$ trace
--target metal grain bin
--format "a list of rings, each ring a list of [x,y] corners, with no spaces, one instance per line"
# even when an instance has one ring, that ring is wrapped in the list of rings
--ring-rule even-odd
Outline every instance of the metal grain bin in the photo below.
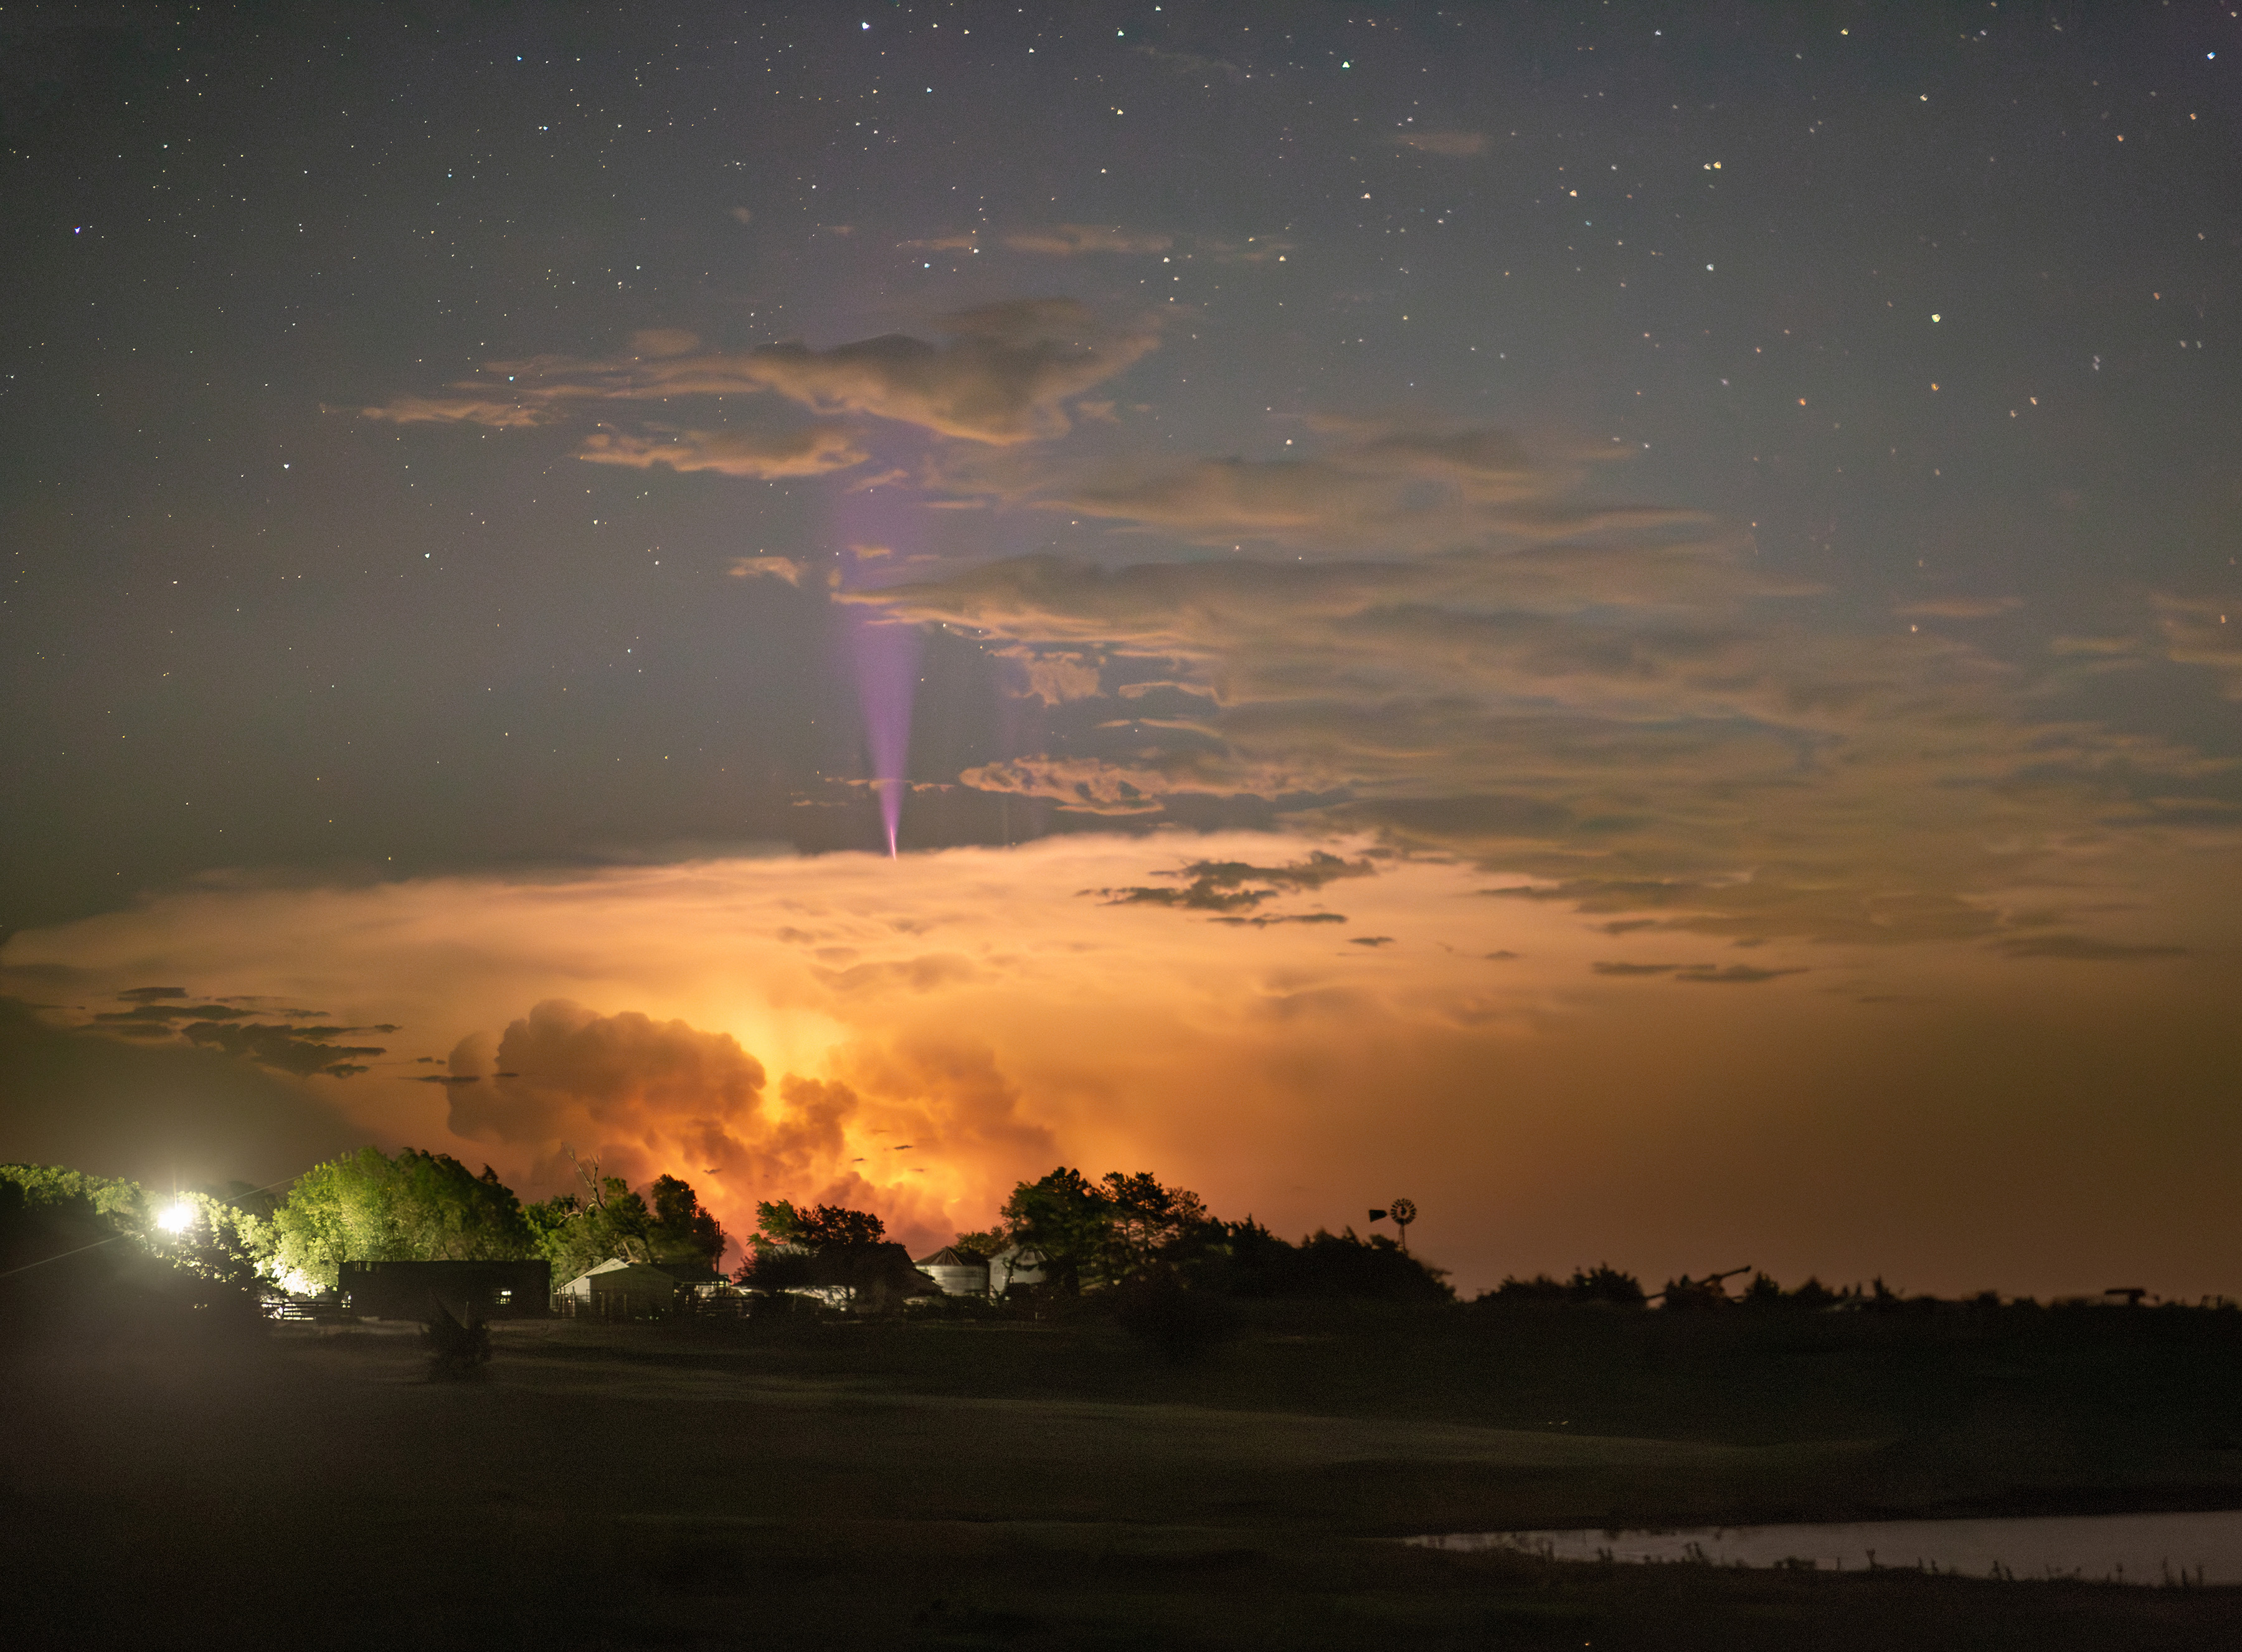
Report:
[[[954,1246],[946,1246],[928,1257],[916,1259],[916,1266],[934,1280],[935,1284],[948,1296],[988,1295],[990,1285],[990,1269],[987,1261],[976,1254],[960,1251]]]

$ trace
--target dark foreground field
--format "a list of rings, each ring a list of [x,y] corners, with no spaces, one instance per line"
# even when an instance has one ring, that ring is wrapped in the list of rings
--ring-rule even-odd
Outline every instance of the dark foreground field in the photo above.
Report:
[[[2231,1316],[2022,1316],[1952,1323],[1601,1314],[1392,1314],[1263,1309],[1238,1341],[1200,1367],[1169,1367],[1104,1323],[809,1323],[616,1328],[540,1321],[504,1325],[485,1381],[432,1385],[409,1326],[243,1336],[201,1320],[89,1322],[17,1346],[3,1364],[5,1635],[10,1645],[514,1647],[2024,1648],[2242,1646],[2242,1591],[1987,1582],[1923,1576],[1551,1567],[1515,1556],[1439,1555],[1386,1541],[1404,1534],[1545,1525],[2242,1505],[2242,1407]]]

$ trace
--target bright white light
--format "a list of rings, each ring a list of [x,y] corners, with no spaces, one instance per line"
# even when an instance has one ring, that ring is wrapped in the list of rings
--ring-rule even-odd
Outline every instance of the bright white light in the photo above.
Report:
[[[194,1221],[195,1211],[191,1205],[183,1201],[175,1204],[163,1211],[158,1218],[158,1225],[165,1232],[175,1234],[182,1232]]]

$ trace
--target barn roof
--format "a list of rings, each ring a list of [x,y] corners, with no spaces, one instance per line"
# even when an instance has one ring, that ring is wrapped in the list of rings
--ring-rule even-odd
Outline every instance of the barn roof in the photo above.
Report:
[[[650,1265],[613,1258],[574,1277],[560,1288],[565,1292],[581,1280],[594,1280],[594,1289],[658,1291],[675,1288],[676,1281],[668,1272]]]

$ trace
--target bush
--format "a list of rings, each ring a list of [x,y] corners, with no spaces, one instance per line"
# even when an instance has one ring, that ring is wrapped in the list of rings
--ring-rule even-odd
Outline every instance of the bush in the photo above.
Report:
[[[1646,1305],[1646,1295],[1637,1277],[1601,1263],[1593,1269],[1576,1269],[1568,1280],[1559,1280],[1541,1273],[1527,1280],[1507,1276],[1495,1290],[1482,1294],[1477,1300],[1500,1306],[1555,1306],[1592,1304],[1637,1309]]]

